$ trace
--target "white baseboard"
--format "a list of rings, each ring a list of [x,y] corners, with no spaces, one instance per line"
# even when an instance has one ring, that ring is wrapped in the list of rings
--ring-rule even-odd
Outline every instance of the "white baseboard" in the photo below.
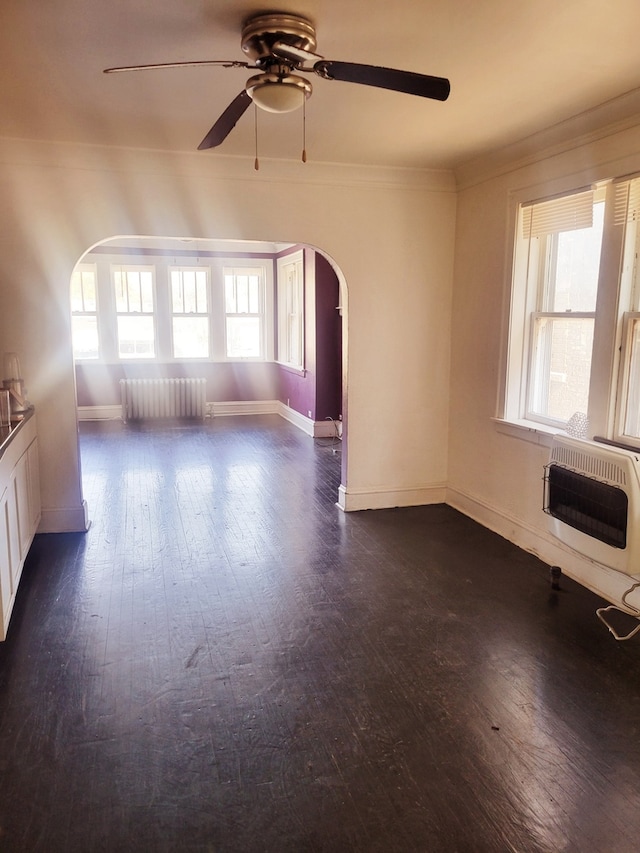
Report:
[[[272,414],[278,413],[278,401],[274,400],[268,400],[266,401],[234,401],[206,403],[207,411],[212,413],[214,417],[220,417],[238,415],[249,415]]]
[[[122,410],[121,405],[106,405],[102,406],[87,406],[77,407],[78,421],[84,421],[109,420],[117,420],[121,419]]]
[[[206,402],[207,415],[217,417],[247,415],[277,414],[289,421],[308,435],[315,438],[330,437],[341,437],[342,431],[342,422],[329,420],[316,422],[276,400],[246,401]],[[120,420],[122,415],[121,405],[103,405],[99,406],[82,406],[77,408],[78,421]]]
[[[558,566],[567,576],[609,602],[620,606],[622,596],[640,577],[626,574],[601,565],[578,553],[557,539],[547,530],[529,525],[473,496],[454,489],[447,488],[446,503],[539,559],[550,566]],[[629,603],[640,608],[640,591],[635,591],[628,599]]]
[[[396,489],[352,490],[340,485],[337,505],[345,512],[357,511],[371,509],[379,509],[427,505],[445,502],[446,488],[445,484],[435,484],[430,486]]]
[[[86,532],[89,528],[90,523],[88,515],[88,508],[85,500],[80,506],[57,509],[51,509],[43,508],[41,512],[41,517],[37,532],[46,533]]]

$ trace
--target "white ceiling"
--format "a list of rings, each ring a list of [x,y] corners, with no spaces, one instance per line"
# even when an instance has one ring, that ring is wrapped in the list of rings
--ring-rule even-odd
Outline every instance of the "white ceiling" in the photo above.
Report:
[[[315,21],[318,38],[317,52],[330,59],[381,65],[450,78],[452,94],[446,103],[310,76],[315,91],[307,105],[306,146],[309,160],[423,168],[453,168],[469,160],[640,88],[640,0],[311,0],[252,0],[2,0],[0,7],[0,136],[106,144],[193,152],[220,113],[241,90],[251,70],[215,67],[171,69],[111,75],[101,73],[108,66],[204,59],[246,59],[239,46],[242,21],[252,13],[277,10],[301,13]],[[302,112],[279,115],[259,113],[259,149],[261,158],[298,159],[302,146]],[[239,155],[254,158],[254,110],[248,110],[222,146],[198,156]],[[629,111],[634,99],[615,101]]]

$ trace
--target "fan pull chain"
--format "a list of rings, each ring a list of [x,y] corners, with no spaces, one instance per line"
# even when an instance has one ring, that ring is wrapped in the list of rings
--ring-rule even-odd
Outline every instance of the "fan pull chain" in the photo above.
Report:
[[[255,137],[255,155],[254,168],[257,172],[259,170],[258,147],[258,110],[257,106],[254,101],[254,115]]]
[[[306,141],[306,96],[304,96],[303,105],[303,141],[302,160],[303,164],[307,162]]]

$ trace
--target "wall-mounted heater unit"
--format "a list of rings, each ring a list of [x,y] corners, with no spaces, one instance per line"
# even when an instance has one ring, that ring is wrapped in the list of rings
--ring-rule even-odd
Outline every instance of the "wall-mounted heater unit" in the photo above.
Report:
[[[640,452],[620,448],[606,443],[557,435],[553,440],[549,464],[545,467],[544,510],[549,516],[549,527],[553,535],[576,551],[603,567],[640,579]],[[623,598],[622,603],[628,612],[637,610]]]
[[[545,490],[544,509],[549,515],[550,530],[559,539],[580,553],[602,565],[630,575],[640,574],[640,454],[602,443],[564,436],[556,436],[553,441],[550,460],[545,470]]]

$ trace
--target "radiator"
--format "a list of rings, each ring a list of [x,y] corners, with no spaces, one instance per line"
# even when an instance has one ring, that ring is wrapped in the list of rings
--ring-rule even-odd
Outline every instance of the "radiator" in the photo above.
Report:
[[[601,565],[631,575],[640,574],[640,453],[597,442],[557,435],[553,440],[549,463],[545,469],[544,510],[549,516],[549,529],[554,536],[581,554]]]
[[[161,379],[126,379],[120,380],[122,410],[122,421],[151,418],[204,418],[206,411],[206,380],[202,378],[184,378],[180,379],[165,378]]]

